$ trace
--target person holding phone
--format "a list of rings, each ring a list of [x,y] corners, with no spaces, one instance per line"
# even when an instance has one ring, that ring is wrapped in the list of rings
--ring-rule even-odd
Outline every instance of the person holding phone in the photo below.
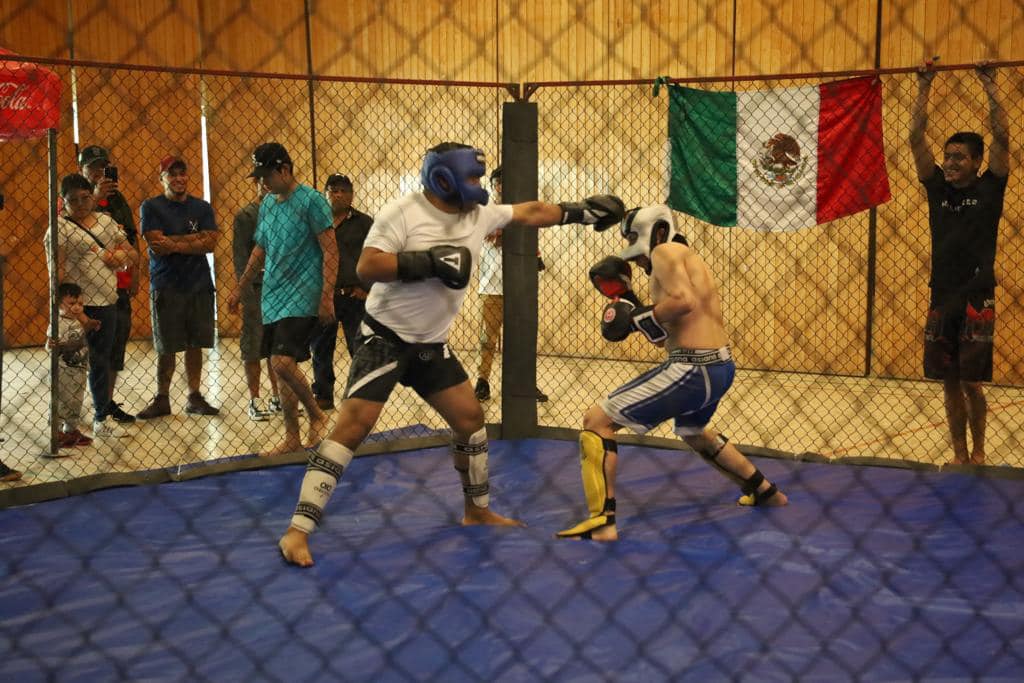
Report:
[[[124,369],[126,346],[131,334],[132,314],[132,300],[138,291],[139,281],[138,264],[141,260],[139,243],[133,211],[120,190],[118,168],[112,164],[108,150],[100,146],[92,145],[82,148],[78,158],[80,171],[93,185],[94,210],[108,215],[120,226],[130,247],[135,251],[134,261],[115,272],[117,283],[116,326],[114,333],[114,343],[111,355],[109,388],[110,392],[109,413],[113,420],[121,424],[135,422],[135,417],[124,410],[119,402],[114,400],[113,395],[119,373]]]

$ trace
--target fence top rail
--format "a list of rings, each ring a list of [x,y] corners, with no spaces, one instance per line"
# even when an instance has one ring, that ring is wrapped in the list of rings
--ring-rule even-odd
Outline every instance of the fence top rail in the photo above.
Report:
[[[620,79],[561,81],[528,81],[523,84],[527,93],[534,93],[538,88],[545,87],[611,86],[618,85],[650,85],[656,82],[672,84],[731,83],[776,80],[796,80],[816,78],[836,78],[889,75],[915,72],[920,67],[916,65],[908,67],[897,67],[878,69],[776,73],[771,74],[700,76],[672,78],[668,77],[636,79]],[[975,63],[963,63],[959,64],[936,64],[933,68],[937,71],[948,71],[972,69],[979,65]],[[992,68],[1015,67],[1024,66],[1024,59],[1010,61],[991,61],[986,64]]]
[[[243,78],[259,78],[284,80],[360,83],[397,85],[451,86],[506,89],[511,92],[517,91],[519,84],[509,82],[401,78],[320,75],[321,74],[292,74],[273,72],[250,71],[145,65],[58,58],[32,57],[10,54],[0,54],[0,65],[4,62],[24,62],[49,66],[61,66],[133,71]]]

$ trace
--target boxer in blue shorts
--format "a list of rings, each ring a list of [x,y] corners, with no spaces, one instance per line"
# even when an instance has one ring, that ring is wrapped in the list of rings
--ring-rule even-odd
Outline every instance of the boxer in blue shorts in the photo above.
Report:
[[[618,538],[615,513],[615,479],[618,447],[613,434],[624,426],[642,435],[666,420],[674,419],[674,431],[696,452],[742,488],[741,505],[786,506],[788,498],[720,433],[706,428],[719,403],[731,385],[735,370],[724,325],[720,295],[707,265],[678,232],[671,209],[661,204],[628,211],[620,229],[630,245],[617,257],[607,257],[592,268],[589,275],[596,287],[613,301],[604,308],[601,327],[604,338],[618,343],[638,330],[650,341],[669,350],[664,363],[621,386],[586,412],[580,439],[581,471],[589,515],[583,522],[557,533],[558,537],[612,541]],[[632,260],[649,274],[653,305],[642,305],[631,289]]]

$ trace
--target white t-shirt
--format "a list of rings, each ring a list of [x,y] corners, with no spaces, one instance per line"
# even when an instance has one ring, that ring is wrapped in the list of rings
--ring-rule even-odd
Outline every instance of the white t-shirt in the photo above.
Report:
[[[88,348],[85,342],[85,332],[80,322],[76,319],[67,318],[62,313],[58,318],[58,341],[64,345],[73,342],[82,344],[79,349],[62,351],[59,356],[62,366],[73,368],[88,368]]]
[[[503,289],[502,252],[500,247],[496,246],[493,242],[485,240],[482,245],[480,261],[478,293],[482,295],[502,295]]]
[[[465,213],[447,214],[433,206],[422,193],[415,193],[390,202],[378,212],[364,244],[388,253],[423,251],[438,245],[464,246],[470,250],[475,268],[480,260],[481,246],[486,236],[512,221],[512,205],[494,205],[478,206]],[[458,313],[466,294],[466,289],[456,290],[445,287],[438,278],[428,278],[422,281],[374,283],[366,302],[367,313],[392,330],[402,339],[411,343],[445,343],[451,325]]]
[[[58,247],[64,250],[64,281],[74,283],[81,287],[85,306],[105,306],[117,303],[117,287],[116,272],[103,263],[99,255],[99,243],[82,228],[60,215],[57,221]],[[110,216],[102,213],[95,213],[96,222],[90,231],[108,251],[126,240],[123,230]],[[49,268],[54,266],[50,262],[50,230],[46,231],[44,240]]]

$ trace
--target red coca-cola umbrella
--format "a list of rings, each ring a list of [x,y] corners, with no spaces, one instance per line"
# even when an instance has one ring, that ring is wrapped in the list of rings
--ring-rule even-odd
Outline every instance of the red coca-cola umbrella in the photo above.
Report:
[[[0,47],[0,140],[19,138],[33,138],[45,135],[48,129],[56,129],[60,116],[60,98],[62,83],[60,77],[52,71],[32,63],[16,61],[16,54]]]

